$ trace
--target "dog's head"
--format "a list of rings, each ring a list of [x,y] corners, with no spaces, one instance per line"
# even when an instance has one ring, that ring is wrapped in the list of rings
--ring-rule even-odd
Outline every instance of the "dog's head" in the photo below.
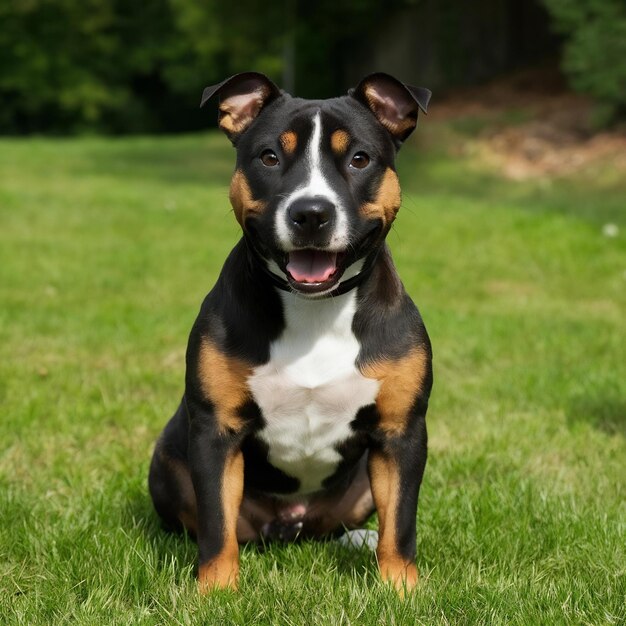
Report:
[[[219,95],[219,125],[237,148],[237,162],[230,189],[230,199],[236,216],[249,243],[273,273],[287,280],[291,288],[304,295],[315,296],[331,293],[343,277],[354,276],[361,270],[366,259],[377,250],[389,230],[401,203],[400,188],[394,166],[396,151],[415,128],[419,110],[425,112],[430,96],[428,89],[411,87],[384,73],[369,75],[345,96],[326,100],[303,100],[284,93],[264,75],[250,72],[236,75],[203,91],[202,105],[214,95]]]

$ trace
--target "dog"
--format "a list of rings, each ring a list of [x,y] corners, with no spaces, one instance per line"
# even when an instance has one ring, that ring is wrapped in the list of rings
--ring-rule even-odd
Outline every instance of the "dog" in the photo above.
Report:
[[[433,380],[431,344],[418,310],[402,286],[385,240],[402,201],[394,161],[397,151],[416,126],[419,112],[425,113],[431,94],[427,89],[408,86],[386,73],[370,74],[345,96],[324,100],[305,100],[286,94],[262,73],[240,73],[204,90],[202,104],[219,95],[219,125],[236,148],[236,165],[230,188],[230,200],[243,235],[226,260],[217,282],[205,299],[190,334],[186,356],[185,390],[181,403],[156,444],[148,479],[154,506],[167,528],[186,531],[198,541],[198,590],[238,587],[239,543],[338,536],[363,524],[376,510],[379,522],[378,563],[381,577],[403,593],[417,585],[416,520],[418,496],[427,457],[426,413]]]

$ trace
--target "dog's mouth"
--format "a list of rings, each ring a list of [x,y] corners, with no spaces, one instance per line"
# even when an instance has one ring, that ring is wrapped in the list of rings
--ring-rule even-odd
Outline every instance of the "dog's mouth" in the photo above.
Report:
[[[336,285],[345,269],[344,262],[346,254],[342,252],[313,249],[302,249],[292,251],[286,254],[284,268],[289,283],[295,290],[306,293],[316,293],[326,291]]]

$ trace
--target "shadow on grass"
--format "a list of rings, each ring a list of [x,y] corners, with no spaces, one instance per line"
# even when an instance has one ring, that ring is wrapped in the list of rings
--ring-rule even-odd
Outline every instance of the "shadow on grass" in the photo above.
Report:
[[[590,423],[596,428],[610,435],[618,434],[626,438],[626,399],[615,396],[607,395],[603,397],[596,396],[592,397],[586,396],[577,397],[571,400],[567,415],[569,423],[585,422]]]
[[[123,525],[130,531],[135,528],[140,527],[146,539],[150,541],[157,541],[168,535],[176,535],[167,531],[163,526],[160,519],[153,506],[148,492],[146,488],[145,493],[134,491],[128,498],[122,514]],[[182,532],[178,536],[183,537]]]
[[[347,547],[333,543],[328,544],[328,550],[336,566],[338,572],[343,576],[348,576],[377,575],[378,571],[378,567],[375,552],[367,548],[353,548]]]

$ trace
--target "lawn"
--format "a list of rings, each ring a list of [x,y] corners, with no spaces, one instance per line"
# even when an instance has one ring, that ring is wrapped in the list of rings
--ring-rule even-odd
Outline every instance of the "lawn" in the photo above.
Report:
[[[429,413],[430,455],[421,496],[418,529],[418,563],[423,579],[417,591],[403,602],[377,580],[374,554],[322,543],[243,548],[241,592],[198,597],[194,582],[195,544],[161,530],[147,493],[146,476],[154,441],[182,394],[186,339],[199,306],[239,233],[226,199],[233,152],[223,135],[211,134],[170,138],[0,140],[0,624],[356,624],[624,624],[626,620],[626,185],[607,163],[569,178],[511,183],[467,156],[452,158],[442,139],[454,131],[431,122],[420,129],[419,142],[405,146],[398,161],[405,201],[389,240],[406,287],[419,305],[435,349],[435,384]],[[607,236],[606,223],[618,225],[618,236]]]

